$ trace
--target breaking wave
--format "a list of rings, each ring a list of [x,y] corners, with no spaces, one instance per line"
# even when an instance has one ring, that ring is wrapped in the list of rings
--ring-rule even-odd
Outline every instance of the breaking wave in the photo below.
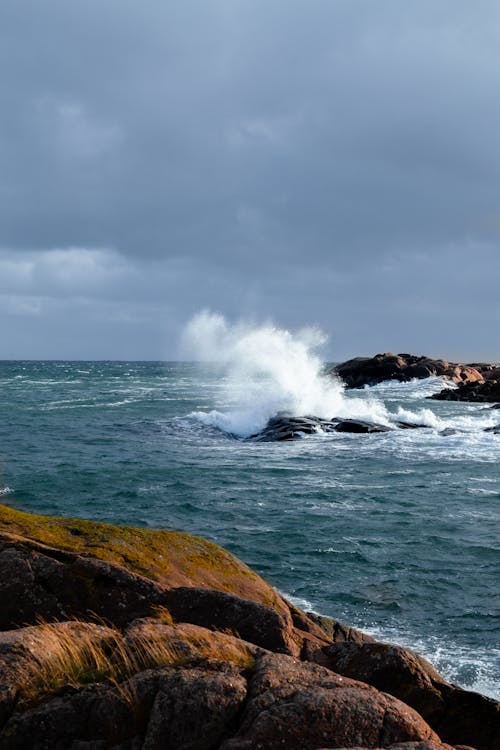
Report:
[[[195,412],[191,415],[207,425],[213,426],[235,435],[246,437],[264,428],[270,418],[280,412],[295,416],[313,415],[325,419],[336,417],[365,419],[385,424],[390,423],[390,416],[381,400],[375,397],[347,398],[340,380],[324,372],[323,363],[317,352],[326,342],[326,336],[318,328],[304,328],[294,332],[268,324],[254,326],[243,323],[231,325],[221,315],[205,311],[196,315],[188,324],[184,334],[184,349],[189,355],[198,360],[223,363],[225,383],[224,404],[228,407],[227,411]]]
[[[428,427],[438,431],[450,428],[463,432],[475,432],[497,424],[496,414],[475,405],[468,414],[438,414],[429,408],[404,408],[397,406],[391,412],[386,405],[399,400],[404,390],[414,403],[448,385],[440,379],[434,378],[406,383],[386,382],[360,391],[360,396],[355,396],[352,390],[347,394],[341,380],[325,370],[323,362],[317,353],[328,339],[318,328],[304,328],[294,332],[270,324],[254,325],[243,323],[229,324],[222,315],[205,311],[195,315],[185,328],[183,343],[185,353],[197,360],[220,363],[222,387],[221,399],[223,410],[196,411],[189,414],[201,423],[240,437],[247,437],[262,430],[273,416],[282,413],[291,416],[315,416],[323,419],[344,418],[359,419],[389,426],[400,420]]]

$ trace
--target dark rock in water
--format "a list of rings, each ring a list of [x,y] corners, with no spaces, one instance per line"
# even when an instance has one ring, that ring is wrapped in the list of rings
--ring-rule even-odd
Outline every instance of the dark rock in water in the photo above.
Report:
[[[344,419],[342,420],[337,420],[334,428],[336,432],[359,433],[365,434],[370,433],[375,433],[388,432],[392,430],[392,428],[380,424],[367,422],[366,421],[351,419]]]
[[[442,436],[452,436],[458,434],[459,431],[453,428],[446,428],[438,433]]]
[[[340,377],[345,383],[348,388],[358,388],[390,380],[406,382],[415,378],[420,379],[432,376],[438,376],[456,383],[475,382],[486,380],[486,373],[492,372],[492,366],[484,364],[470,365],[451,363],[441,359],[436,359],[404,353],[398,354],[386,353],[376,355],[372,357],[358,357],[347,361],[334,367],[331,373]]]
[[[424,425],[420,425],[403,421],[396,421],[390,426],[358,419],[347,419],[335,418],[328,420],[310,416],[306,417],[292,417],[285,415],[279,415],[271,419],[262,431],[251,436],[247,439],[261,442],[282,441],[297,439],[306,434],[313,434],[319,431],[362,434],[383,433],[398,429],[415,429],[428,427]]]
[[[315,416],[296,417],[285,415],[278,415],[270,419],[265,427],[261,432],[251,435],[249,439],[261,442],[293,440],[301,437],[305,434],[312,434],[317,433],[319,429],[326,431],[332,431],[337,423],[333,420],[325,420]]]
[[[489,427],[484,430],[486,432],[490,432],[496,434],[500,434],[500,425],[494,425],[496,426]]]
[[[327,420],[316,417],[293,417],[283,415],[271,418],[265,428],[259,433],[252,435],[249,439],[262,442],[291,440],[299,438],[306,434],[314,434],[320,430],[326,432],[341,432],[362,433],[385,432],[391,430],[386,426],[354,419],[337,419]]]
[[[394,423],[397,428],[402,429],[418,429],[422,428],[429,429],[429,425],[422,425],[399,420]]]
[[[429,397],[434,400],[455,401],[486,403],[491,403],[500,402],[500,368],[497,375],[498,379],[492,378],[482,382],[476,382],[466,383],[460,386],[456,389],[446,389]],[[500,405],[496,408],[500,408]]]

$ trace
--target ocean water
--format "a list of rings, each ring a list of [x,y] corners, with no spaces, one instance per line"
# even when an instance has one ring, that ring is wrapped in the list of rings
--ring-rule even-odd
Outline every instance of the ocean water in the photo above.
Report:
[[[306,344],[289,349],[288,354],[250,366],[251,358],[232,357],[232,365],[134,362],[0,362],[0,501],[28,511],[152,527],[179,529],[206,536],[233,551],[297,604],[420,651],[452,682],[500,698],[500,436],[484,432],[485,427],[500,423],[500,413],[480,405],[426,401],[425,397],[443,387],[436,378],[404,384],[386,383],[359,391],[344,392],[340,384],[325,377]],[[317,434],[289,443],[254,443],[243,438],[281,409],[324,416],[359,416],[389,423],[395,417],[416,421],[428,428],[369,435]],[[439,434],[448,426],[460,430],[452,436]]]

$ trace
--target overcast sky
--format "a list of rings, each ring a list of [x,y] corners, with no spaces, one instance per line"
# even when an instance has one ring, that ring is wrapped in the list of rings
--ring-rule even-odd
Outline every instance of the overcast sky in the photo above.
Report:
[[[219,312],[229,319],[271,320],[283,327],[317,324],[331,337],[323,355],[330,359],[393,350],[469,359],[500,359],[500,4],[493,0],[85,0],[1,0],[0,13],[0,358],[176,359],[182,326],[203,307]]]

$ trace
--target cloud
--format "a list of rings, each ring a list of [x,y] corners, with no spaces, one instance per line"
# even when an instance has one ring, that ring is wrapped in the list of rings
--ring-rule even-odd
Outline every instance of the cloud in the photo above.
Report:
[[[0,287],[20,317],[43,317],[49,300],[90,300],[119,317],[136,316],[152,326],[151,357],[160,355],[158,315],[168,318],[168,351],[174,352],[173,340],[193,311],[207,306],[231,316],[273,317],[284,325],[310,323],[350,332],[353,350],[369,345],[361,308],[376,309],[382,337],[392,338],[392,295],[381,297],[379,288],[411,286],[402,318],[416,345],[424,334],[439,347],[447,343],[422,323],[421,306],[441,299],[443,321],[462,320],[463,352],[473,351],[477,336],[451,286],[458,267],[470,286],[454,280],[475,312],[482,304],[486,319],[497,320],[496,296],[482,294],[497,267],[500,163],[500,102],[497,93],[500,52],[496,38],[500,9],[492,0],[473,5],[463,0],[410,4],[389,0],[381,6],[368,0],[318,0],[313,3],[245,0],[164,4],[158,0],[69,3],[63,0],[7,2],[0,9],[0,83],[3,94],[0,148]],[[479,268],[477,258],[487,257],[490,268]],[[127,349],[133,357],[134,341],[129,333]],[[434,281],[421,276],[423,267]]]

